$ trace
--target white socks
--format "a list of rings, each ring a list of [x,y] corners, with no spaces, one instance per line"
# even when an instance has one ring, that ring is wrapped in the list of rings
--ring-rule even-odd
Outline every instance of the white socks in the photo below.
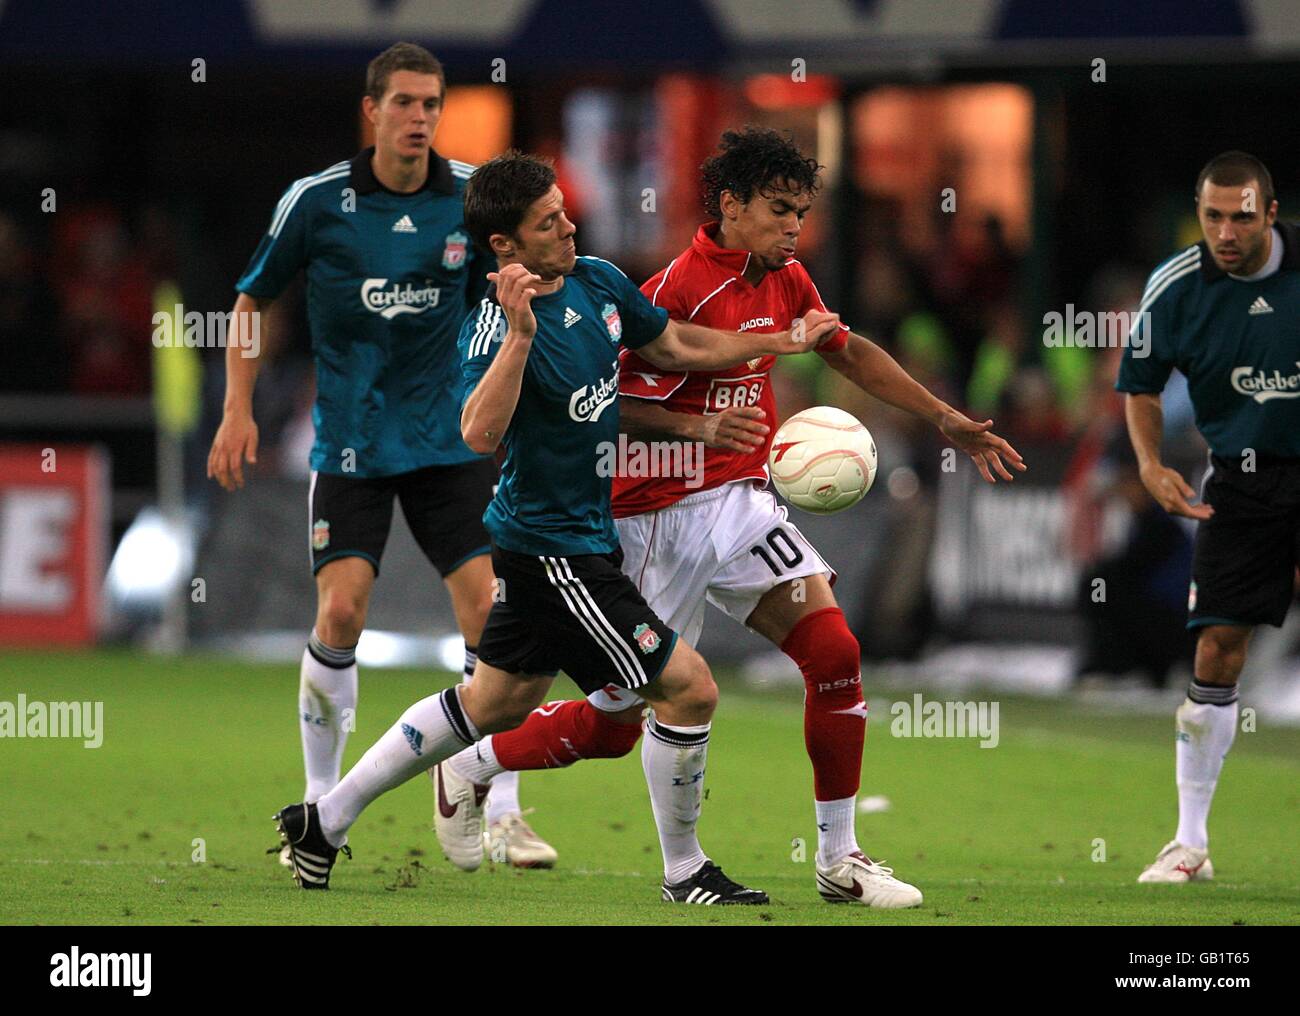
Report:
[[[830,801],[814,801],[818,838],[817,864],[825,867],[860,849],[856,841],[855,826],[856,796]]]
[[[491,764],[480,773],[474,762],[482,758],[470,759],[475,753],[470,749],[453,759],[452,763],[457,772],[476,783],[491,785],[486,804],[486,821],[489,826],[508,814],[521,812],[518,795],[519,773],[502,769],[497,763],[489,747],[482,753],[490,756]],[[477,648],[466,645],[465,650],[464,683],[468,683],[472,679],[477,660]]]
[[[700,814],[710,725],[690,726],[671,726],[658,722],[652,710],[647,718],[642,746],[642,761],[665,862],[665,880],[670,883],[682,882],[696,871],[708,860],[697,839],[696,826]]]
[[[496,757],[493,744],[494,735],[489,735],[454,755],[447,763],[461,777],[479,785],[491,784],[507,772],[501,766]]]
[[[1176,712],[1176,774],[1179,804],[1179,822],[1175,839],[1184,846],[1208,849],[1207,821],[1215,789],[1225,756],[1234,741],[1238,719],[1237,686],[1220,686],[1204,685],[1194,680],[1184,701]]]
[[[355,713],[357,701],[357,669],[354,653],[355,647],[337,648],[326,646],[313,630],[301,661],[298,712],[306,775],[305,801],[315,802],[337,784],[348,732],[355,728]]]
[[[321,826],[327,840],[336,847],[344,842],[347,830],[356,820],[364,808],[384,793],[451,756],[478,739],[479,735],[460,706],[458,688],[454,687],[413,704],[366,752],[335,788],[321,798],[318,803]]]
[[[489,826],[508,814],[521,812],[518,796],[519,772],[503,769],[497,760],[493,747],[493,737],[489,735],[452,757],[448,762],[458,775],[477,784],[491,786],[485,806],[485,819]]]

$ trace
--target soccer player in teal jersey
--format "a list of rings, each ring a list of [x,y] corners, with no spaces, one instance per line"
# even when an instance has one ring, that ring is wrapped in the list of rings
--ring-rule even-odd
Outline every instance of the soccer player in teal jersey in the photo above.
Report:
[[[1208,162],[1197,179],[1196,200],[1203,239],[1158,266],[1149,279],[1116,385],[1125,393],[1128,430],[1146,488],[1167,512],[1197,520],[1187,626],[1198,632],[1193,680],[1176,714],[1176,776],[1180,814],[1176,834],[1138,878],[1143,883],[1185,883],[1213,878],[1206,823],[1221,767],[1234,738],[1238,719],[1238,682],[1254,625],[1280,626],[1292,601],[1296,566],[1300,561],[1300,258],[1300,229],[1278,221],[1272,178],[1262,162],[1243,152],[1227,152]],[[1187,377],[1198,428],[1210,446],[1210,466],[1198,505],[1186,479],[1161,462],[1161,390],[1174,367]]]
[[[683,812],[698,812],[705,753],[718,692],[704,659],[654,614],[621,567],[619,543],[610,508],[611,477],[600,468],[602,448],[618,442],[618,349],[635,348],[648,362],[667,370],[726,368],[759,356],[808,351],[839,327],[836,315],[812,310],[790,332],[726,332],[669,319],[617,267],[598,258],[578,258],[574,233],[549,164],[512,151],[475,171],[466,192],[466,225],[480,248],[493,251],[499,268],[489,276],[496,284],[465,323],[460,338],[467,394],[460,422],[467,444],[483,455],[505,446],[501,483],[484,519],[493,541],[493,565],[500,586],[479,646],[475,676],[469,685],[453,688],[412,705],[331,791],[316,802],[286,806],[276,817],[302,888],[323,888],[349,829],[369,802],[432,764],[439,763],[485,735],[518,726],[541,701],[561,668],[587,693],[611,684],[635,690],[654,706],[662,748],[651,764],[665,771],[664,783],[676,783],[671,806]],[[710,861],[694,875],[691,893],[708,894],[711,903],[767,903],[766,895],[731,881]],[[591,757],[618,757],[626,753],[640,732],[632,726],[598,718]],[[450,821],[470,810],[464,795],[477,792],[461,779],[448,796],[452,804]],[[683,751],[698,762],[669,778]]]
[[[318,593],[316,621],[300,664],[299,719],[306,772],[306,800],[315,801],[338,782],[343,752],[357,704],[356,651],[392,518],[394,500],[399,500],[414,538],[445,581],[466,647],[465,674],[468,680],[491,601],[493,575],[482,517],[497,478],[494,462],[462,441],[458,414],[463,384],[456,341],[461,322],[487,286],[485,265],[465,230],[463,194],[472,166],[441,157],[430,148],[443,106],[445,79],[441,64],[422,47],[400,42],[370,62],[362,111],[374,128],[375,147],[289,186],[237,287],[236,327],[248,329],[250,313],[264,311],[301,269],[305,271],[317,390],[308,519],[311,560]],[[223,419],[210,451],[208,471],[228,491],[243,486],[242,461],[256,462],[258,434],[252,413],[252,394],[260,360],[234,342],[227,353],[227,389]],[[556,852],[534,834],[520,814],[516,782],[496,781],[488,803],[488,823],[505,844],[510,861],[525,866],[553,865]]]

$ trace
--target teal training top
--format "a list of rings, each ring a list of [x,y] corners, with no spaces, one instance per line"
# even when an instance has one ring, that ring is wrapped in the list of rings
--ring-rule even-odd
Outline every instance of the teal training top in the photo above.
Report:
[[[525,368],[518,405],[502,440],[505,453],[498,490],[483,517],[495,544],[517,553],[541,555],[606,554],[620,545],[610,507],[612,477],[597,467],[602,448],[616,447],[619,435],[618,386],[618,347],[636,349],[659,337],[668,325],[668,312],[654,306],[614,264],[595,257],[580,257],[558,291],[532,298],[531,306],[538,325]],[[494,286],[465,322],[459,338],[467,399],[496,356],[508,328]]]
[[[1140,308],[1151,315],[1146,323],[1139,314],[1124,353],[1116,388],[1127,393],[1160,393],[1175,366],[1187,377],[1197,426],[1216,455],[1236,458],[1249,448],[1261,456],[1300,457],[1300,232],[1294,224],[1277,222],[1276,227],[1284,248],[1279,270],[1264,278],[1249,282],[1227,274],[1218,268],[1203,241],[1160,264],[1149,278]],[[1147,356],[1136,355],[1145,343]]]
[[[307,306],[316,369],[315,440],[310,459],[311,468],[325,473],[371,477],[394,475],[429,466],[458,464],[480,459],[461,439],[459,419],[462,381],[455,341],[462,321],[487,288],[486,272],[493,268],[474,252],[463,218],[463,192],[473,166],[431,155],[426,186],[410,195],[389,191],[374,178],[370,147],[353,158],[291,184],[277,205],[270,224],[235,289],[256,298],[276,298],[302,268],[306,270]]]

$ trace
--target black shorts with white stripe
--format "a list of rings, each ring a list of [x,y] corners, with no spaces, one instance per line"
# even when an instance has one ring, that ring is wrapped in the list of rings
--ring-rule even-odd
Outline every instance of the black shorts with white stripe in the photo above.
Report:
[[[678,635],[653,612],[630,579],[621,570],[622,550],[607,555],[543,556],[520,554],[493,545],[492,556],[498,592],[477,649],[480,661],[507,672],[545,675],[564,670],[587,695],[610,684],[637,690],[657,678],[671,654]]]

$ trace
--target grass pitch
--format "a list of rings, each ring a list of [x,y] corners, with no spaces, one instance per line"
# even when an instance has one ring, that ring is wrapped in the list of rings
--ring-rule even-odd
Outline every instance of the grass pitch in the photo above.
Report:
[[[888,795],[892,811],[858,817],[859,841],[926,894],[917,910],[880,912],[822,903],[814,889],[811,772],[804,752],[799,692],[752,693],[725,681],[711,745],[701,842],[732,876],[769,891],[774,905],[764,908],[676,908],[658,901],[659,853],[637,752],[622,760],[582,762],[568,771],[524,774],[520,795],[535,827],[560,850],[556,870],[517,872],[500,866],[465,875],[443,861],[431,829],[432,783],[421,776],[375,803],[351,831],[354,861],[339,860],[330,893],[303,893],[265,850],[277,842],[270,815],[301,796],[302,778],[296,721],[297,667],[252,665],[201,655],[171,661],[121,651],[80,654],[8,653],[0,668],[0,701],[103,700],[105,740],[96,750],[69,739],[0,739],[0,915],[13,924],[929,924],[1300,924],[1300,879],[1295,862],[1300,826],[1300,730],[1268,728],[1239,734],[1221,779],[1211,824],[1215,882],[1188,886],[1137,886],[1134,877],[1174,831],[1173,718],[1102,713],[1074,703],[1000,698],[1001,743],[986,750],[974,739],[907,739],[890,736],[890,716],[876,713],[869,731],[862,793]],[[358,720],[344,763],[349,766],[409,703],[455,680],[447,672],[363,671]],[[561,679],[554,697],[575,697],[577,689]]]

